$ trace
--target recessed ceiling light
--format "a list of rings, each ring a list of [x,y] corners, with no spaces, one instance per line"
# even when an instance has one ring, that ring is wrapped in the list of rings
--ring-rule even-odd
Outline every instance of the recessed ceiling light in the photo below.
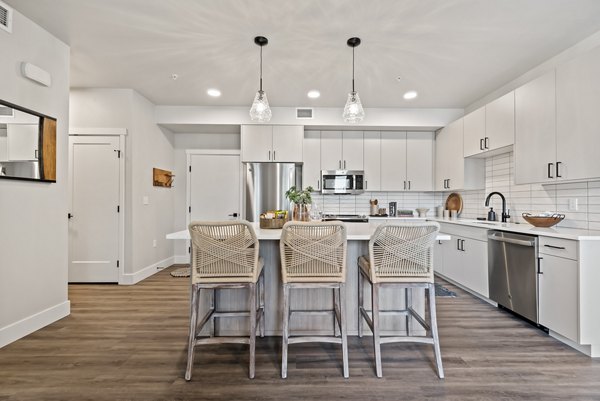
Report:
[[[307,93],[307,95],[308,97],[313,99],[321,97],[320,96],[320,92],[316,90],[312,90]]]
[[[416,91],[407,91],[403,96],[404,99],[408,100],[415,99],[418,95]]]
[[[208,89],[207,92],[208,95],[212,97],[217,97],[221,96],[221,94],[220,90],[216,89]]]

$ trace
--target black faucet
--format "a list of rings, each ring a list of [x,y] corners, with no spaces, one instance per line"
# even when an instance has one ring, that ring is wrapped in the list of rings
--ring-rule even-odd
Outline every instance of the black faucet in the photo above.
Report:
[[[489,205],[490,198],[494,195],[498,195],[501,197],[502,201],[502,208],[501,221],[503,222],[507,222],[510,217],[509,212],[506,208],[506,200],[503,194],[499,192],[491,192],[487,197],[485,201],[485,206],[488,207]]]

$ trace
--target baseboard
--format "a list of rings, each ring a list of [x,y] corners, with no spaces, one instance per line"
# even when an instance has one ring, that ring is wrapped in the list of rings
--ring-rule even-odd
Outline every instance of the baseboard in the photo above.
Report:
[[[69,300],[46,309],[0,329],[0,348],[5,346],[36,331],[69,315],[70,313],[70,302]]]
[[[190,262],[190,256],[188,255],[178,255],[174,256],[174,263],[177,264],[189,264]]]
[[[175,256],[170,257],[165,259],[143,268],[134,273],[124,273],[122,279],[118,284],[125,285],[133,285],[147,278],[160,271],[159,267],[164,268],[174,264]]]

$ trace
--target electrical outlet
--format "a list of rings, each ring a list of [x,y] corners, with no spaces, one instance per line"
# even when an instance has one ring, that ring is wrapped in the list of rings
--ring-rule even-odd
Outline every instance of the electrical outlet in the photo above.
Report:
[[[143,196],[143,205],[148,205],[150,204],[149,199],[149,197],[147,196]]]
[[[153,247],[155,247],[156,249],[157,245],[157,241],[155,238],[153,241]]]
[[[577,211],[578,209],[578,199],[576,198],[570,198],[568,207],[569,211]]]

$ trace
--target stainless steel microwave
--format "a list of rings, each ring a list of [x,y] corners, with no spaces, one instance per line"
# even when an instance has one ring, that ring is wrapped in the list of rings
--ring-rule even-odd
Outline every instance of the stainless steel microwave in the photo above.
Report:
[[[360,194],[364,192],[364,171],[360,170],[321,170],[322,194]]]

